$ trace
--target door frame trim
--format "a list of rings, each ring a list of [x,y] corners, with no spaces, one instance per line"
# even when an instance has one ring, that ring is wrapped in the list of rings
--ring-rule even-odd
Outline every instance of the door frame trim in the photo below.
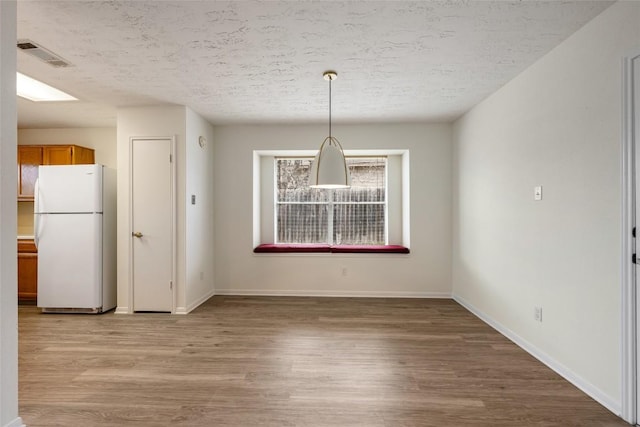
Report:
[[[129,256],[129,272],[128,276],[129,284],[128,288],[129,294],[129,314],[135,313],[134,301],[133,264],[133,241],[132,236],[133,230],[132,226],[133,220],[133,142],[139,140],[164,140],[170,142],[170,152],[171,158],[170,163],[171,185],[170,191],[171,217],[171,262],[172,300],[171,314],[176,314],[177,295],[177,211],[176,160],[176,136],[150,137],[129,137],[129,216],[128,220]]]
[[[622,58],[622,93],[621,172],[622,176],[621,245],[621,410],[620,416],[629,423],[635,423],[639,421],[638,416],[638,370],[637,347],[638,343],[637,306],[637,300],[635,283],[636,279],[636,268],[632,262],[631,257],[635,250],[632,232],[635,222],[635,190],[634,173],[636,150],[634,140],[633,63],[634,59],[640,57],[640,51],[635,51]]]

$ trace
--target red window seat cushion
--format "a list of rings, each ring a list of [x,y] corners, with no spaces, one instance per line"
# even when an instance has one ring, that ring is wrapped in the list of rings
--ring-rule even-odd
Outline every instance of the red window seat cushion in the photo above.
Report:
[[[295,253],[318,252],[320,253],[325,252],[327,253],[331,251],[331,247],[327,244],[262,244],[255,248],[254,249],[254,253]]]
[[[399,245],[336,245],[332,246],[325,244],[262,244],[254,249],[254,253],[343,253],[393,253],[406,254],[410,253],[409,248]]]
[[[406,254],[410,253],[409,248],[399,245],[337,245],[331,247],[331,252],[334,253],[397,253]]]

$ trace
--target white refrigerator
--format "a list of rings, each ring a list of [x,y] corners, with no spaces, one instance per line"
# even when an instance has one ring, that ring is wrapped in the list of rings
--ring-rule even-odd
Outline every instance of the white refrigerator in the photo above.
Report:
[[[34,237],[38,252],[38,282],[37,305],[44,312],[57,312],[100,313],[113,309],[116,304],[116,190],[115,171],[100,165],[62,165],[40,166],[34,197]]]

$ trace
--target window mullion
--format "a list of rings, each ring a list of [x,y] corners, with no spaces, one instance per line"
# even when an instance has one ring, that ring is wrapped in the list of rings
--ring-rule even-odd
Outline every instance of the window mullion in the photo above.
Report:
[[[328,244],[333,245],[334,243],[333,238],[334,232],[334,199],[333,201],[334,194],[334,190],[328,190],[328,196],[329,200],[327,205],[328,211],[327,235]]]

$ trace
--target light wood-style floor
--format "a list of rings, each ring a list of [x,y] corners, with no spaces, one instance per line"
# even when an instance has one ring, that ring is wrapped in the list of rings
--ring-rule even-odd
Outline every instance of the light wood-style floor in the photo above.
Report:
[[[128,315],[74,315],[40,314],[35,307],[23,306],[19,308],[19,410],[27,426],[333,426],[399,427],[424,426],[624,426],[628,425],[451,300],[322,298],[214,297],[189,315],[144,314]]]

